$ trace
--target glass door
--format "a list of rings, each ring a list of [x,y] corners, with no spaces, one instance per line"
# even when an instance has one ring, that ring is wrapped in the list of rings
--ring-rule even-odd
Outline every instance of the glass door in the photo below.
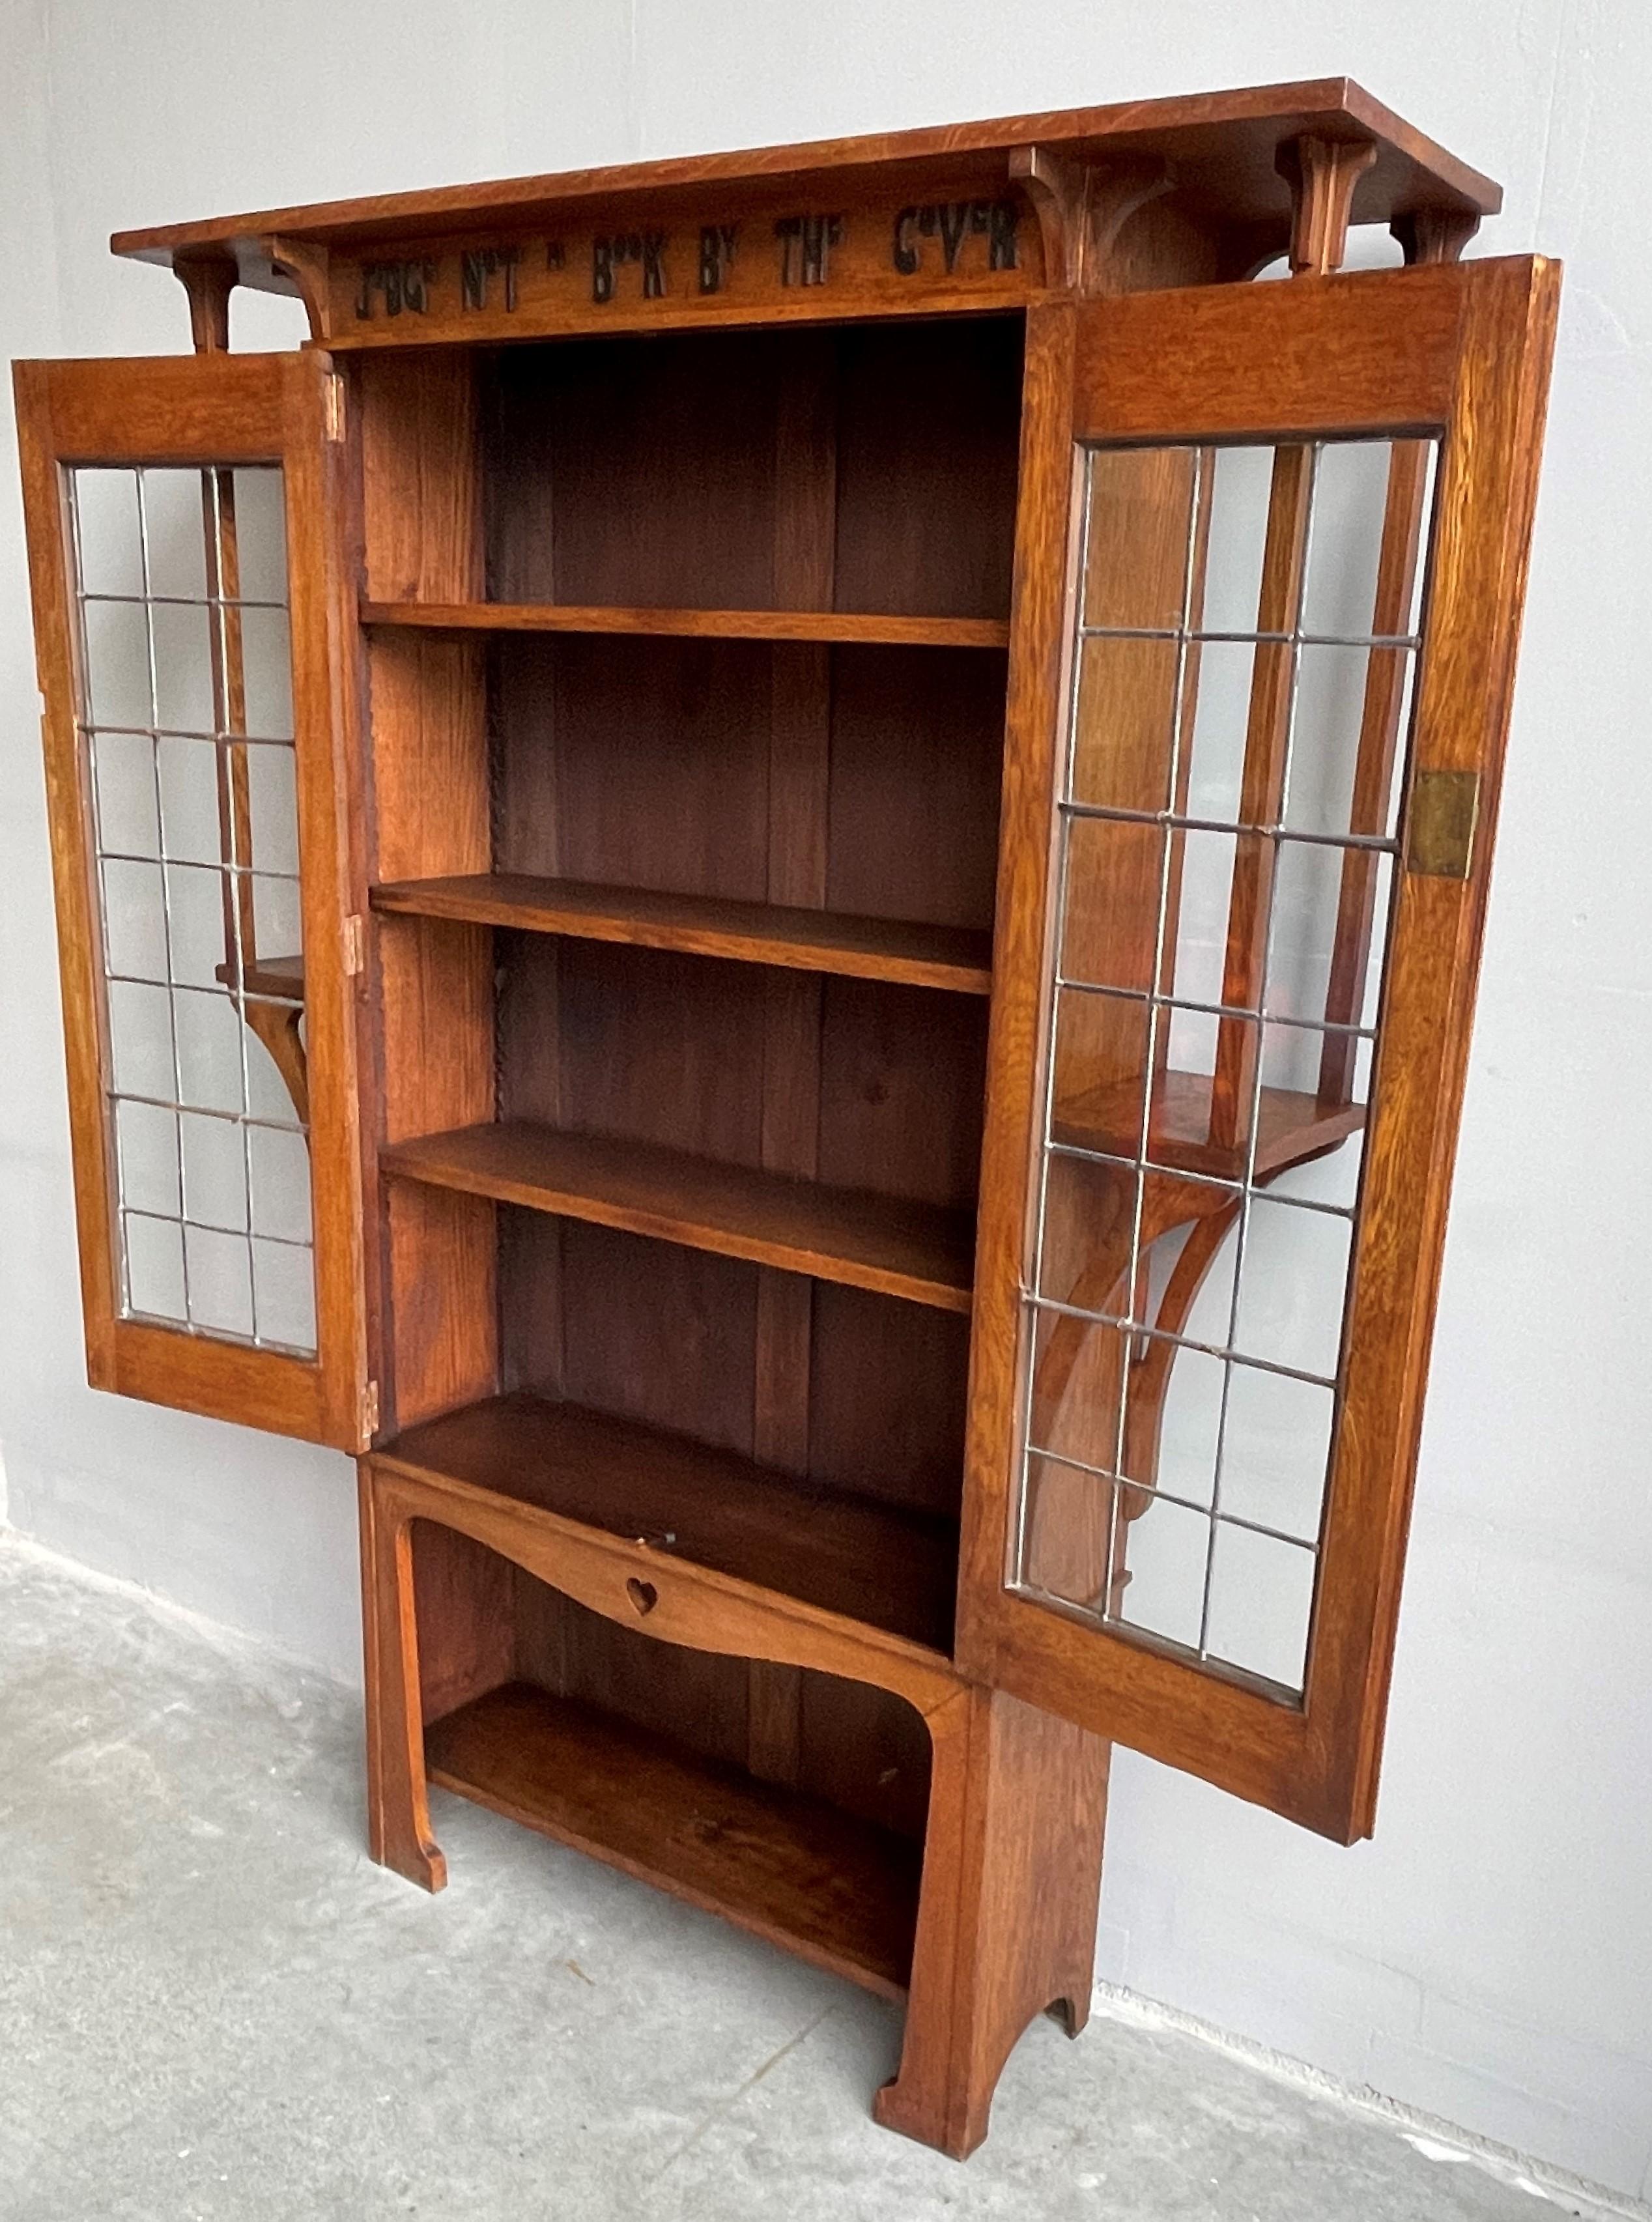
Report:
[[[361,1437],[361,1334],[351,997],[345,958],[346,890],[339,835],[338,684],[347,619],[329,535],[333,375],[324,358],[210,355],[190,360],[19,365],[17,384],[53,835],[89,1369],[95,1385],[354,1448]]]
[[[1555,292],[1554,273],[1522,260],[1130,298],[1036,319],[1022,499],[1045,535],[1023,540],[981,1252],[961,1657],[968,1671],[1342,1838],[1369,1830],[1508,702]]]

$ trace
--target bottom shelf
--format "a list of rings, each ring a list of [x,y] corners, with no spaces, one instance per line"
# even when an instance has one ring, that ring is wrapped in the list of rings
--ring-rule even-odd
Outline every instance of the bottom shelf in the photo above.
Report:
[[[428,1779],[703,1908],[884,1996],[902,1997],[909,1980],[921,1861],[920,1848],[807,1794],[767,1785],[592,1707],[524,1683],[501,1686],[429,1725],[424,1735]]]

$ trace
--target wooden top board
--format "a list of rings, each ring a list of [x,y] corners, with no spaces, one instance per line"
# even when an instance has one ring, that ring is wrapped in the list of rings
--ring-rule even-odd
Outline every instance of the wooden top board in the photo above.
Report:
[[[1052,282],[1044,235],[1025,180],[1029,149],[1045,163],[1155,172],[1179,217],[1208,235],[1259,243],[1266,256],[1288,235],[1292,199],[1279,154],[1303,135],[1374,145],[1375,155],[1354,187],[1352,221],[1383,224],[1429,212],[1472,220],[1500,206],[1500,190],[1345,78],[1328,78],[732,153],[694,156],[258,211],[115,234],[114,253],[163,265],[215,266],[235,283],[305,298],[315,340],[335,348],[462,339],[488,342],[556,331],[834,313],[873,314],[1016,306]]]

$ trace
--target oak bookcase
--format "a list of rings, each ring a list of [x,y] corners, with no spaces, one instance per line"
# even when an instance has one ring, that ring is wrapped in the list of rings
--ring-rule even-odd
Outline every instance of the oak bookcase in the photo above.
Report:
[[[1002,2061],[1033,2013],[1087,2013],[1109,1743],[1128,1742],[1343,1841],[1368,1833],[1509,696],[1557,278],[1541,260],[1460,259],[1497,190],[1341,80],[267,213],[117,237],[187,285],[192,357],[17,367],[55,851],[89,1366],[98,1385],[334,1444],[360,1455],[373,1852],[429,1889],[444,1881],[426,1786],[474,1798],[908,2005],[904,2056],[877,2118],[960,2156],[980,2141]],[[289,356],[229,351],[236,283],[301,297],[312,339]],[[1388,228],[1395,267],[1339,275],[1349,223]]]

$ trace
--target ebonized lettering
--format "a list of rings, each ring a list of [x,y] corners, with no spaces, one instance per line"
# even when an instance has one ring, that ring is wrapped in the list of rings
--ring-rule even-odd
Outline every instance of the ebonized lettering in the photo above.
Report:
[[[975,200],[908,205],[898,211],[894,225],[890,257],[895,272],[903,276],[914,276],[922,267],[922,239],[939,237],[945,273],[956,272],[964,241],[968,236],[985,236],[988,243],[988,268],[996,271],[1018,267],[1016,233],[1020,210],[1015,202]]]
[[[462,250],[461,259],[462,304],[467,311],[479,311],[487,308],[490,279],[503,275],[503,304],[508,311],[517,308],[516,270],[520,251],[513,248]]]
[[[739,226],[735,224],[700,228],[698,268],[699,292],[705,296],[720,292],[735,258]]]
[[[664,230],[595,236],[593,241],[592,299],[600,305],[614,299],[618,271],[622,265],[631,262],[641,267],[643,298],[663,298],[667,290],[664,254],[669,235]]]
[[[779,274],[782,286],[824,285],[828,279],[830,249],[841,244],[845,235],[844,218],[839,215],[807,214],[781,218],[775,224],[775,235],[781,243]]]
[[[365,263],[361,266],[361,287],[355,304],[356,317],[366,321],[375,314],[375,298],[382,300],[386,315],[394,318],[405,310],[420,315],[429,312],[429,289],[435,283],[437,267],[433,262],[418,260],[394,260]]]

